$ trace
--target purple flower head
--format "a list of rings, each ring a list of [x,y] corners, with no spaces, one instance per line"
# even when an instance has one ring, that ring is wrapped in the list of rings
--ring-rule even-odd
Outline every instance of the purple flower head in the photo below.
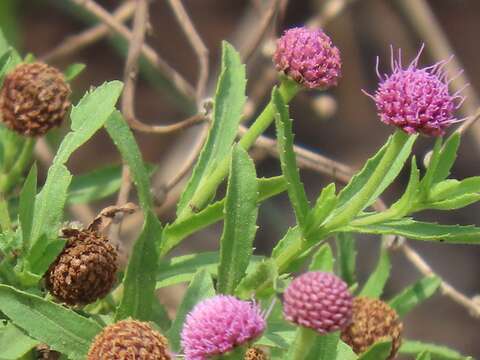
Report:
[[[330,38],[321,29],[310,29],[303,27],[288,29],[277,42],[277,47],[273,57],[274,62],[277,70],[282,72],[292,79],[309,89],[320,88],[324,89],[336,85],[341,73],[341,66],[340,53],[337,47],[334,46]]]
[[[392,74],[381,76],[378,70],[378,57],[377,61],[377,75],[381,81],[374,95],[369,95],[375,102],[381,121],[387,124],[397,126],[409,134],[419,133],[429,136],[443,136],[447,127],[460,120],[455,118],[454,111],[460,107],[464,99],[458,92],[450,96],[448,86],[451,81],[446,79],[446,74],[443,69],[448,60],[441,61],[431,66],[423,68],[418,68],[418,61],[423,49],[423,45],[417,56],[405,69],[402,65],[401,58],[401,50],[398,51],[398,60],[394,59],[392,47],[391,62]]]
[[[188,314],[181,333],[181,341],[184,351],[186,360],[206,360],[211,356],[226,353],[238,346],[257,338],[265,329],[266,323],[259,307],[254,303],[240,300],[232,296],[219,295],[207,299],[196,305],[192,311]]]
[[[339,278],[333,274],[324,272],[312,271],[303,274],[293,280],[287,288],[284,294],[284,314],[286,319],[298,325],[310,328],[315,330],[319,333],[324,334],[344,329],[350,323],[352,315],[352,296],[348,290],[347,284]]]

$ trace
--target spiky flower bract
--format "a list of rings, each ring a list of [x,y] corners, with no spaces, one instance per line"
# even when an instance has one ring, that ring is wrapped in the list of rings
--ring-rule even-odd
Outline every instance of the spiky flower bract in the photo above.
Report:
[[[287,288],[284,294],[284,316],[290,321],[301,326],[313,329],[322,334],[328,333],[343,329],[350,323],[352,307],[352,297],[348,290],[347,284],[335,275],[330,273],[316,271],[312,271],[303,274],[293,280]]]
[[[218,295],[198,303],[188,315],[184,324],[181,335],[181,342],[185,354],[186,360],[205,360],[212,356],[226,353],[255,339],[264,331],[266,324],[259,307],[254,303],[240,300],[232,296],[224,295]]]
[[[450,82],[446,77],[444,67],[447,61],[441,61],[429,67],[420,68],[418,63],[423,47],[415,58],[406,68],[402,66],[400,49],[398,59],[394,59],[393,50],[392,51],[391,66],[392,74],[379,75],[377,58],[377,75],[381,81],[374,95],[369,95],[375,102],[381,121],[387,124],[396,126],[409,134],[419,133],[429,136],[443,136],[447,127],[458,121],[455,117],[454,112],[461,104],[463,99],[459,92],[451,95],[448,88]]]
[[[337,47],[333,45],[332,40],[320,29],[311,29],[304,27],[297,27],[285,31],[282,37],[277,40],[277,47],[273,59],[277,70],[282,72],[295,81],[307,88],[311,89],[316,88],[325,89],[336,85],[341,74],[341,64],[340,53]]]

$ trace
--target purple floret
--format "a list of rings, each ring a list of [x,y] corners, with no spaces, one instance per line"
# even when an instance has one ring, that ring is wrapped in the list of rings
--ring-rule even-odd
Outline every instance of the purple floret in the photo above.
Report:
[[[333,274],[324,272],[312,271],[303,274],[293,280],[284,293],[284,314],[286,319],[298,325],[313,329],[319,333],[324,334],[344,329],[351,322],[352,312],[352,296],[348,290],[347,284],[339,278]]]
[[[341,74],[341,66],[340,53],[337,47],[334,46],[330,38],[321,29],[309,29],[304,27],[288,29],[284,34],[277,42],[277,47],[273,59],[277,70],[282,72],[289,77],[297,82],[310,89],[317,88],[325,89],[336,85]]]
[[[188,314],[181,334],[181,341],[184,351],[186,360],[206,360],[211,356],[225,353],[231,351],[237,346],[244,344],[260,336],[264,330],[266,325],[264,317],[262,316],[260,308],[254,303],[240,300],[232,296],[219,295],[203,301],[196,305],[192,311]]]
[[[432,66],[422,68],[418,68],[418,60],[423,50],[423,46],[418,55],[406,68],[402,67],[400,50],[398,60],[394,60],[392,50],[392,74],[381,76],[378,71],[378,60],[377,64],[377,74],[381,81],[377,90],[374,95],[370,95],[375,102],[381,121],[387,124],[397,126],[409,134],[420,133],[429,136],[443,136],[447,127],[454,123],[459,121],[454,114],[464,100],[459,91],[451,96],[448,87],[450,81],[447,81],[443,68],[448,61],[442,61]]]

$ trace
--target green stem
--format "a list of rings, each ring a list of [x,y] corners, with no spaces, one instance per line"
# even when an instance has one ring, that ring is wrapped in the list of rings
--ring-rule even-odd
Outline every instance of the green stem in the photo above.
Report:
[[[315,331],[304,327],[298,327],[296,333],[296,337],[293,343],[290,347],[287,357],[288,360],[305,360],[310,350],[314,344],[317,336],[320,336]]]
[[[231,157],[227,155],[219,164],[213,173],[209,176],[207,181],[200,185],[199,189],[194,194],[189,204],[177,218],[183,220],[194,213],[193,209],[202,209],[208,202],[228,173]],[[269,103],[241,139],[238,144],[244,149],[247,150],[254,144],[256,140],[270,125],[274,119],[274,107],[271,100]],[[283,79],[278,90],[287,104],[296,94],[299,90],[298,86],[290,80],[286,79]]]
[[[420,192],[422,200],[426,200],[428,198],[436,170],[439,163],[440,158],[440,154],[442,146],[442,137],[437,137],[435,141],[434,147],[427,167],[427,171],[420,185],[421,192]]]
[[[397,130],[394,135],[383,157],[368,181],[352,200],[348,202],[334,218],[325,225],[325,229],[327,232],[331,232],[348,223],[361,211],[369,200],[375,193],[390,169],[398,154],[407,141],[409,136],[400,130]]]
[[[12,226],[10,217],[8,209],[8,205],[6,200],[3,195],[3,194],[0,193],[0,225],[2,229],[2,232],[8,232],[12,230]]]
[[[35,144],[35,140],[29,137],[25,142],[17,159],[15,163],[9,171],[8,174],[4,174],[0,179],[0,192],[7,193],[18,181],[18,180],[29,164],[32,157],[33,149]]]

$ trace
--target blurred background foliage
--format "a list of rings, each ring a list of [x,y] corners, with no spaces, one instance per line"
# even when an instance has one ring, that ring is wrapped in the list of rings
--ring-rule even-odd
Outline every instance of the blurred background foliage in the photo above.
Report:
[[[404,63],[413,58],[424,41],[427,46],[420,63],[427,64],[433,63],[428,41],[419,37],[412,19],[403,11],[402,0],[352,0],[345,11],[327,24],[326,30],[343,53],[343,78],[338,87],[326,93],[306,92],[296,98],[291,107],[297,143],[357,168],[381,145],[392,130],[378,120],[373,103],[360,90],[373,91],[376,85],[375,57],[380,55],[381,69],[388,70],[390,45],[403,49]],[[67,0],[0,0],[0,25],[6,36],[21,51],[42,57],[66,38],[83,30],[96,22]],[[465,310],[444,297],[438,295],[408,315],[405,326],[407,337],[444,344],[480,359],[480,319],[474,319]],[[217,74],[221,40],[226,39],[241,48],[243,38],[256,18],[255,13],[262,4],[262,0],[184,0],[185,5],[210,51],[211,74]],[[480,49],[477,44],[480,27],[480,0],[429,0],[429,4],[451,44],[469,79],[471,89],[480,88]],[[425,257],[436,272],[467,295],[472,296],[479,292],[480,248],[413,242],[412,246]],[[52,64],[62,69],[72,62],[84,62],[88,68],[73,84],[75,99],[92,85],[123,77],[125,43],[112,35],[69,56],[56,59]],[[151,3],[151,31],[146,41],[193,84],[196,80],[197,66],[196,59],[165,1],[156,0]],[[157,124],[173,122],[193,112],[192,104],[170,92],[164,80],[144,65],[137,91],[137,113],[141,118]],[[174,171],[175,163],[185,155],[198,129],[193,128],[181,134],[168,136],[137,134],[145,158],[160,167],[154,183],[158,186]],[[294,220],[285,194],[263,205],[260,211],[260,228],[256,240],[257,253],[267,253]],[[73,173],[78,174],[119,160],[105,133],[99,133],[90,143],[75,154],[70,162]],[[270,86],[265,74],[272,67],[267,46],[253,56],[247,65],[249,95],[254,95],[262,105],[268,99]],[[480,174],[480,143],[468,132],[463,139],[453,176],[459,179]],[[285,13],[273,33],[304,22],[321,11],[326,0],[290,0]],[[393,253],[393,273],[387,289],[387,298],[418,278],[418,274],[402,255]],[[476,204],[460,211],[432,214],[425,212],[420,217],[448,224],[480,224],[480,205]],[[175,255],[214,248],[222,229],[216,226],[197,234],[175,251]],[[364,280],[374,265],[378,249],[376,239],[365,237],[360,243],[360,281]],[[326,184],[334,179],[309,171],[302,171],[302,178],[311,198]],[[271,176],[280,173],[278,160],[254,150],[260,175]],[[159,294],[161,301],[173,310],[185,290],[181,285],[174,290]],[[406,184],[409,175],[405,171],[384,199],[388,202],[398,197]],[[422,159],[434,143],[425,137],[414,147],[417,157]],[[163,221],[169,221],[174,214],[173,207],[164,206],[158,211]],[[112,11],[122,2],[118,0],[98,0],[99,4]],[[125,235],[136,232],[135,217],[127,219]],[[116,200],[112,199],[94,204],[98,210]],[[49,139],[54,146],[58,134]]]

